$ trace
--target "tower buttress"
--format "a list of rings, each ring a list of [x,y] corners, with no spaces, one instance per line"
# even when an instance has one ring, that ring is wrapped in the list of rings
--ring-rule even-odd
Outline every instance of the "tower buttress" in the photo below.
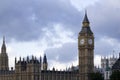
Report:
[[[5,37],[3,37],[3,43],[1,48],[0,61],[0,70],[9,70],[8,63],[8,56],[6,52],[6,46],[5,41]]]
[[[90,26],[89,25],[90,23],[87,16],[87,12],[85,12],[85,14],[82,24],[82,28],[80,32],[79,31],[78,42],[78,47],[79,61],[79,76],[80,80],[90,80],[89,74],[92,73],[93,73],[94,63],[94,36],[92,31],[91,30]]]

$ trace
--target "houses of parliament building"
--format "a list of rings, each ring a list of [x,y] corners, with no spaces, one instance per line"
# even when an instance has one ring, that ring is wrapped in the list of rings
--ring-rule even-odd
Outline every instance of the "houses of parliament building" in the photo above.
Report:
[[[78,69],[72,69],[71,67],[71,70],[60,71],[56,70],[53,67],[53,70],[49,70],[47,69],[48,67],[47,58],[45,54],[42,60],[41,56],[38,60],[36,57],[32,56],[32,58],[27,57],[26,59],[20,57],[19,60],[15,58],[15,69],[11,68],[10,70],[8,64],[9,61],[6,49],[5,39],[3,37],[3,41],[1,49],[0,58],[0,80],[90,80],[90,73],[93,73],[94,63],[94,36],[93,32],[92,32],[90,27],[90,23],[87,16],[87,14],[86,12],[82,23],[82,27],[78,35]]]

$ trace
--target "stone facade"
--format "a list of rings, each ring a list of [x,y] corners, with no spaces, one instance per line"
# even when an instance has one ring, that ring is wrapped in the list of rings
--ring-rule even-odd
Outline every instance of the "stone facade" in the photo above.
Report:
[[[11,68],[11,70],[9,70],[8,61],[8,57],[6,51],[5,39],[3,39],[3,44],[1,49],[0,60],[0,80],[90,80],[90,78],[89,74],[92,73],[93,73],[94,63],[93,64],[94,60],[94,37],[93,33],[90,28],[89,23],[89,21],[87,17],[87,13],[86,13],[83,21],[83,25],[78,37],[78,54],[79,64],[77,69],[73,69],[62,71],[58,71],[53,68],[53,70],[49,70],[47,69],[48,67],[47,59],[46,55],[44,55],[43,60],[43,62],[41,56],[38,60],[36,57],[32,56],[32,58],[26,57],[21,59],[21,56],[18,61],[15,57],[15,69]]]
[[[109,58],[104,58],[106,57],[102,58],[101,59],[101,66],[104,77],[104,80],[109,80],[110,79],[111,71],[112,67],[117,60],[119,58],[115,57],[114,58],[114,54],[113,56]]]
[[[101,67],[103,70],[104,72],[106,68],[106,65],[108,59],[108,65],[111,69],[113,65],[117,60],[119,58],[115,57],[114,58],[114,54],[113,56],[109,58],[103,57],[105,58],[101,58]]]

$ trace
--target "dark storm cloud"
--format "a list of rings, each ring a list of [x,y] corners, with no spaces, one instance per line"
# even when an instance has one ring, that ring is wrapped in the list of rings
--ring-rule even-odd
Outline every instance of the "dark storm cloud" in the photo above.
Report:
[[[68,43],[64,44],[62,47],[58,48],[54,48],[48,49],[44,52],[47,54],[48,57],[49,55],[48,60],[53,60],[64,63],[72,61],[77,60],[77,54],[78,56],[77,48],[77,44],[75,43]]]
[[[119,16],[120,12],[120,5],[116,5],[115,7],[115,4],[117,1],[120,2],[119,0],[113,1],[112,0],[109,2],[108,0],[104,0],[106,1],[103,3],[99,3],[93,6],[89,7],[89,13],[92,24],[92,27],[95,33],[95,35],[97,39],[101,38],[105,36],[119,40],[120,40],[120,36],[119,38],[120,32],[120,22],[119,24],[120,18],[120,14]],[[114,3],[114,7],[113,5]]]
[[[77,19],[80,19],[80,13],[71,5],[69,1],[65,1],[67,2],[60,0],[26,0],[5,0],[0,2],[0,36],[2,36],[4,35],[10,38],[14,38],[18,40],[33,40],[39,37],[40,36],[42,36],[42,31],[40,30],[48,24],[51,23],[59,23],[69,25],[69,27],[68,28],[74,25],[78,25],[79,20]],[[74,30],[78,28],[73,28]]]

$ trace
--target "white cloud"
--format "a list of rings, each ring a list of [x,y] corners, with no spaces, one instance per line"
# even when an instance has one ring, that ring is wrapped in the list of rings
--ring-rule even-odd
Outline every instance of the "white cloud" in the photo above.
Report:
[[[80,11],[84,9],[85,11],[86,7],[87,7],[91,5],[93,5],[100,0],[71,0],[72,5],[74,6]]]
[[[94,65],[98,67],[98,66],[101,67],[101,55],[95,55],[94,58]]]
[[[9,58],[9,63],[10,67],[14,67],[14,60],[16,56],[17,60],[19,60],[19,57],[23,57],[22,58],[33,55],[37,57],[38,59],[41,55],[42,57],[44,53],[44,46],[37,45],[39,44],[39,41],[35,42],[29,41],[31,42],[21,42],[13,41],[10,43],[6,43],[7,47],[7,51]]]
[[[78,66],[78,60],[76,60],[66,63],[59,62],[55,60],[51,60],[50,62],[53,63],[49,65],[49,68],[52,69],[53,67],[59,70],[65,70],[67,67],[67,69],[72,67],[73,66]]]
[[[72,31],[66,28],[67,29],[63,28],[66,26],[62,24],[57,24],[59,23],[55,24],[51,24],[47,25],[50,27],[44,27],[42,30],[44,35],[42,39],[42,42],[43,40],[45,44],[46,43],[48,47],[48,48],[61,47],[63,44],[71,42],[75,42],[74,35]]]

